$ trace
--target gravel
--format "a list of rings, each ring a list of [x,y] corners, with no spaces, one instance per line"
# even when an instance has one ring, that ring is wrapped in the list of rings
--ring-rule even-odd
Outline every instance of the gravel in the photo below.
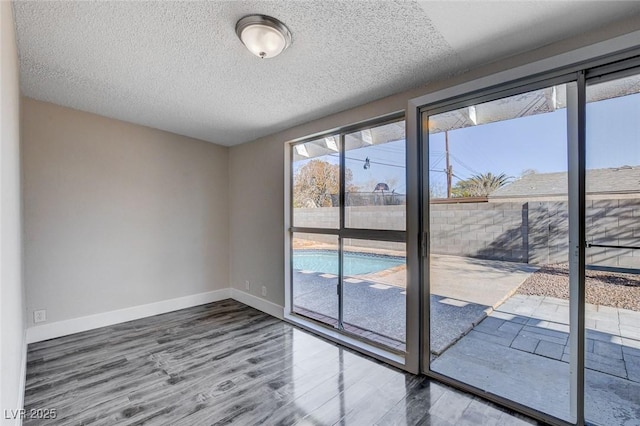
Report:
[[[640,275],[599,271],[586,270],[586,302],[590,304],[607,306],[640,311]],[[528,295],[548,296],[569,300],[569,269],[568,264],[544,265],[534,273],[517,289],[516,293]]]

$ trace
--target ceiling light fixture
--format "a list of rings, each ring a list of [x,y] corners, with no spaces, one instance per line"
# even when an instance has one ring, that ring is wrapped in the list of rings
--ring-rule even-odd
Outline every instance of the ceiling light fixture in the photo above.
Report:
[[[275,18],[263,15],[249,15],[239,20],[236,25],[236,33],[247,49],[255,55],[261,58],[272,58],[283,52],[291,43],[291,34],[287,27],[281,22]]]

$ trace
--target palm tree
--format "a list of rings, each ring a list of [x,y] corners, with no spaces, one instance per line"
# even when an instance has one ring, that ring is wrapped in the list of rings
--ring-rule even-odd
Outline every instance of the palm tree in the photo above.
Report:
[[[459,181],[452,190],[452,197],[486,197],[494,191],[508,183],[510,178],[506,174],[502,173],[498,175],[495,175],[490,172],[476,175],[468,179]]]

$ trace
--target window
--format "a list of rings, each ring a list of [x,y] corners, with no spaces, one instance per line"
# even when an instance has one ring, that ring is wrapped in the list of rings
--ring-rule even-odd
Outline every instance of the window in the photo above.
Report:
[[[405,240],[406,218],[406,159],[405,121],[397,120],[376,124],[291,145],[291,210],[292,214],[291,251],[291,309],[293,313],[324,324],[343,333],[399,353],[404,352],[406,336],[406,245]]]

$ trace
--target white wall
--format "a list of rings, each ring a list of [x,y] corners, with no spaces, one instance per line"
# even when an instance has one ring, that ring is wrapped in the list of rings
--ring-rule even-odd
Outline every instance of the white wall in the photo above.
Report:
[[[49,323],[113,311],[228,288],[228,252],[228,148],[27,98],[22,98],[22,131],[24,178],[25,274],[28,321],[32,326],[34,309],[46,309]]]
[[[24,382],[25,317],[25,306],[22,279],[22,238],[20,180],[20,105],[17,50],[15,40],[13,16],[11,2],[0,2],[0,169],[0,330],[1,349],[0,354],[1,386],[0,395],[0,413],[4,418],[4,410],[15,410],[22,405],[22,386]]]
[[[253,284],[253,280],[267,287],[267,300],[284,307],[284,248],[285,228],[284,193],[285,143],[298,139],[406,109],[408,100],[446,88],[586,46],[640,29],[640,19],[633,18],[610,27],[594,30],[575,38],[552,44],[525,54],[512,57],[424,87],[395,95],[292,128],[242,145],[232,147],[230,151],[230,251],[230,281],[233,288],[244,291],[245,281],[252,280],[252,294],[260,297],[260,287]]]

